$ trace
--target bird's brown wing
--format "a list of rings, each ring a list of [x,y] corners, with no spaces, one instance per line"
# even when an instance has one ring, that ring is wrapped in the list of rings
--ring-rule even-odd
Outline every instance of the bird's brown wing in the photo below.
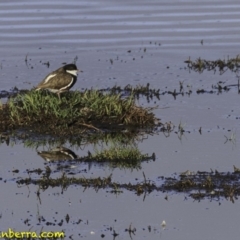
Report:
[[[48,88],[46,87],[51,79],[52,81],[54,77],[57,76],[57,73],[59,69],[57,70],[52,72],[47,75],[36,87],[36,89]],[[54,81],[55,83],[55,80]]]
[[[37,89],[60,89],[64,87],[69,84],[72,80],[72,76],[68,74],[63,74],[65,73],[55,71],[46,76],[46,78],[41,82],[40,82],[36,88]]]

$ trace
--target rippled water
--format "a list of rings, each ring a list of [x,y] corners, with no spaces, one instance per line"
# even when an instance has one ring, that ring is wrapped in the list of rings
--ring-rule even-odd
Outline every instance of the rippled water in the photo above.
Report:
[[[5,49],[20,48],[27,48],[31,51],[36,51],[39,47],[52,48],[79,49],[77,50],[135,47],[141,46],[143,42],[155,41],[161,44],[162,48],[197,47],[201,46],[201,39],[206,46],[239,46],[240,42],[239,32],[240,27],[240,3],[217,2],[177,1],[179,2],[171,1],[167,2],[159,1],[73,1],[43,1],[39,2],[29,1],[14,1],[1,1],[0,6],[0,19],[1,23],[0,27],[1,35],[0,47]]]
[[[150,136],[138,146],[145,153],[156,153],[157,161],[143,164],[141,171],[135,171],[114,169],[88,169],[83,165],[78,166],[86,169],[87,174],[93,176],[108,176],[111,172],[115,181],[134,181],[143,179],[142,170],[150,180],[161,176],[167,176],[187,170],[196,171],[208,171],[212,168],[221,171],[231,171],[233,164],[240,168],[239,159],[240,153],[239,140],[235,145],[230,142],[224,144],[226,135],[228,138],[233,131],[239,137],[239,96],[236,88],[221,94],[196,94],[196,89],[211,89],[211,85],[221,81],[236,85],[236,75],[230,72],[221,75],[208,72],[201,74],[186,71],[184,62],[189,56],[193,59],[200,57],[213,60],[237,56],[240,48],[240,1],[208,1],[112,0],[81,1],[77,0],[37,1],[0,0],[0,90],[8,90],[14,86],[30,89],[46,76],[49,72],[55,70],[64,62],[70,62],[78,55],[77,63],[83,71],[73,89],[92,88],[107,88],[116,84],[124,86],[150,83],[152,87],[173,91],[179,88],[179,81],[183,82],[185,89],[190,86],[194,93],[190,96],[179,96],[175,99],[169,95],[161,96],[161,101],[151,102],[148,106],[159,106],[154,113],[164,121],[172,121],[177,127],[180,122],[189,132],[180,140],[175,133],[167,138],[162,135]],[[21,143],[11,147],[1,144],[0,148],[1,152],[1,176],[6,182],[0,180],[0,186],[3,193],[0,202],[2,209],[0,222],[3,230],[13,227],[17,230],[28,230],[29,226],[39,231],[43,227],[53,231],[61,230],[57,224],[46,226],[46,222],[38,223],[36,219],[41,214],[48,221],[55,222],[65,218],[69,213],[71,222],[62,224],[68,235],[76,239],[80,236],[86,239],[98,239],[103,232],[107,239],[113,239],[112,232],[108,230],[111,226],[120,234],[118,239],[131,239],[125,231],[131,223],[137,228],[136,239],[229,239],[238,239],[239,214],[236,210],[239,200],[232,204],[225,200],[218,202],[203,201],[198,203],[182,195],[153,193],[144,199],[126,191],[118,196],[112,195],[104,190],[97,192],[93,189],[85,191],[80,187],[70,187],[62,194],[62,189],[55,188],[41,191],[41,202],[36,196],[37,189],[33,186],[18,188],[10,180],[19,176],[11,171],[18,168],[21,174],[26,174],[26,169],[45,168],[44,163],[34,149],[24,148]],[[159,228],[164,219],[167,223],[166,232]],[[77,155],[84,155],[88,150],[78,149]],[[49,69],[42,63],[50,61]],[[80,219],[84,220],[79,225],[73,224]],[[30,219],[28,226],[23,220]],[[28,64],[24,62],[28,55]],[[20,203],[26,203],[19,209]],[[201,126],[202,136],[198,131]],[[153,231],[147,230],[150,225]],[[233,229],[229,233],[226,229]]]

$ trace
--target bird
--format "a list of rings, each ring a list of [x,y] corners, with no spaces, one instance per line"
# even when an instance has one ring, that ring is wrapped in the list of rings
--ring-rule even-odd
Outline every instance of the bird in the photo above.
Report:
[[[60,147],[57,147],[48,151],[43,151],[37,152],[43,159],[47,161],[62,160],[70,160],[77,159],[78,157],[74,152],[67,148],[62,146],[58,146]]]
[[[47,75],[37,86],[35,89],[37,91],[42,89],[46,89],[52,92],[57,94],[60,100],[60,95],[61,93],[69,90],[75,84],[77,80],[78,72],[82,72],[82,70],[78,70],[77,66],[74,64],[67,64],[63,66]]]

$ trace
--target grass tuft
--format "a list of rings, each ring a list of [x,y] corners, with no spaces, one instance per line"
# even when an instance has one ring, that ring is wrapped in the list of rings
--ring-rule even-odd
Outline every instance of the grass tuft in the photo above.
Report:
[[[34,128],[31,130],[49,131],[52,133],[61,130],[63,134],[70,133],[69,129],[80,131],[88,129],[95,130],[131,125],[137,127],[145,127],[154,126],[156,118],[149,107],[149,109],[137,106],[133,96],[121,98],[121,94],[105,93],[95,90],[86,90],[83,92],[76,91],[63,93],[60,100],[55,94],[44,91],[30,91],[23,94],[19,94],[15,97],[11,98],[6,104],[4,108],[0,108],[1,113],[0,116],[0,122],[3,121],[8,125],[16,128],[19,127],[29,127]]]

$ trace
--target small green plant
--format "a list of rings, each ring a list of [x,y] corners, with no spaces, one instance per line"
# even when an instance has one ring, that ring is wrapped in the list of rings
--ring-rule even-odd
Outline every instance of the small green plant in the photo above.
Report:
[[[96,149],[95,154],[90,157],[98,162],[110,162],[113,167],[116,166],[122,168],[140,168],[141,161],[148,159],[150,157],[146,154],[142,154],[139,150],[139,149],[133,146],[111,146],[110,148],[102,150],[101,151]]]

